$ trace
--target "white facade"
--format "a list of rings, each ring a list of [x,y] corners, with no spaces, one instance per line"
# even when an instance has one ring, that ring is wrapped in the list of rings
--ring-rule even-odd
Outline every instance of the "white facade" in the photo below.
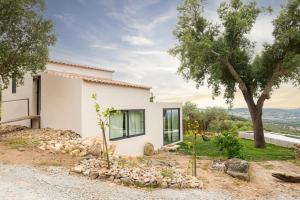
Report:
[[[182,139],[182,125],[181,121],[182,117],[181,103],[154,103],[149,101],[150,93],[150,88],[144,86],[121,82],[112,80],[113,71],[104,69],[96,69],[92,67],[69,64],[52,61],[47,64],[46,69],[40,76],[40,94],[37,93],[37,82],[32,79],[29,75],[25,77],[24,86],[17,87],[16,95],[11,93],[11,84],[7,90],[3,91],[3,101],[9,100],[29,98],[30,108],[30,115],[40,114],[40,126],[43,128],[69,129],[79,133],[83,138],[90,137],[99,136],[101,133],[97,123],[94,102],[91,97],[93,93],[97,94],[98,102],[103,109],[113,107],[117,110],[134,110],[138,109],[144,111],[144,123],[145,129],[143,135],[131,137],[126,137],[116,140],[109,140],[109,127],[106,131],[108,142],[116,144],[116,153],[120,155],[126,155],[139,156],[143,155],[143,149],[146,142],[152,143],[157,150],[164,145],[163,110],[167,108],[180,109],[179,116],[179,132],[180,142]],[[27,106],[21,101],[3,103],[2,121],[26,115]],[[23,121],[14,123],[28,126],[31,124],[27,121]],[[38,112],[37,102],[40,101],[40,112]]]
[[[1,121],[6,121],[4,120],[11,119],[21,117],[28,115],[32,115],[36,114],[37,110],[37,106],[30,106],[32,105],[36,105],[36,90],[37,90],[35,82],[31,76],[31,75],[27,74],[24,78],[24,84],[16,88],[16,93],[12,93],[12,82],[10,82],[8,87],[7,89],[2,91],[2,102]],[[16,123],[12,123],[12,125],[17,124],[19,125],[30,126],[30,121],[23,121]],[[29,107],[28,105],[29,102]]]

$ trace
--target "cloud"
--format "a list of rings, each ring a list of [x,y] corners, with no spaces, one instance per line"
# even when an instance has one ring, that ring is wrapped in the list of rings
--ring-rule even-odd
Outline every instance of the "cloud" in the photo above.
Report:
[[[88,46],[92,48],[97,48],[111,50],[115,50],[120,49],[116,46],[118,45],[110,44],[106,45],[102,44],[92,44]]]
[[[145,37],[137,36],[123,36],[122,39],[122,41],[129,43],[130,45],[139,46],[150,46],[154,45],[153,41]]]
[[[143,50],[139,51],[137,50],[135,51],[130,51],[134,54],[141,55],[146,55],[144,56],[149,55],[166,55],[167,53],[168,52],[157,50],[146,50],[148,51]]]
[[[128,27],[132,28],[136,30],[141,34],[145,34],[155,30],[156,27],[176,17],[175,12],[173,13],[175,14],[170,14],[162,15],[151,20],[151,21],[138,20],[135,18],[130,19],[131,23],[128,23]]]
[[[175,27],[176,19],[176,2],[172,0],[168,1],[150,0],[132,1],[102,0],[97,2],[99,8],[94,5],[86,4],[86,6],[90,6],[89,11],[93,17],[82,12],[76,13],[71,13],[77,18],[73,19],[67,12],[60,15],[56,15],[55,19],[65,23],[73,20],[75,24],[68,26],[67,37],[73,37],[75,43],[62,43],[69,40],[60,39],[54,51],[51,51],[51,58],[105,67],[110,68],[115,70],[114,79],[143,84],[152,86],[156,101],[173,102],[182,102],[191,101],[198,104],[199,107],[218,106],[227,107],[222,95],[213,100],[211,94],[211,90],[206,84],[197,89],[193,81],[186,82],[181,76],[177,74],[177,70],[180,64],[179,60],[169,55],[166,50],[170,48],[175,42],[172,36],[172,31]],[[257,51],[261,50],[263,42],[272,42],[272,16],[261,15],[255,24],[252,31],[248,36],[253,41],[257,41]],[[271,100],[266,102],[266,107],[280,107],[299,106],[298,99],[299,101],[299,89],[291,90],[292,86],[283,87],[279,91],[275,91]],[[204,11],[204,15],[215,23],[220,24],[216,10],[220,0],[209,1],[207,7]],[[234,107],[246,107],[242,95],[239,91],[234,102]],[[296,98],[287,98],[291,94],[298,94]],[[100,8],[105,11],[99,13]]]
[[[151,12],[148,8],[160,2],[159,0],[148,0],[146,1],[129,1],[125,6],[118,10],[114,9],[113,10],[113,11],[108,13],[107,16],[123,22],[124,28],[125,29],[129,31],[134,31],[138,33],[140,35],[148,34],[155,30],[156,27],[172,19],[176,18],[176,14],[177,14],[175,7],[171,7],[164,11],[163,14],[157,15],[152,15],[156,17],[147,18]],[[112,5],[111,3],[110,6]]]
[[[274,27],[272,23],[272,22],[275,17],[276,16],[266,15],[262,15],[258,17],[252,29],[248,35],[248,38],[256,43],[255,50],[254,48],[255,53],[260,53],[263,49],[263,44],[265,43],[269,43],[269,44],[273,42],[274,38],[272,34]]]
[[[72,14],[68,13],[65,13],[61,14],[55,14],[53,15],[54,17],[55,18],[61,21],[61,22],[66,24],[69,25],[73,24],[74,20],[74,18]]]

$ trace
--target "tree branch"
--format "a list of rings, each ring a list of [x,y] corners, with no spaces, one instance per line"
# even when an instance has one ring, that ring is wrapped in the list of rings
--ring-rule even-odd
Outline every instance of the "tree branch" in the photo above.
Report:
[[[220,57],[220,54],[213,50],[210,51],[215,55]]]
[[[245,83],[244,82],[241,78],[239,74],[236,71],[232,65],[229,61],[228,58],[223,58],[225,59],[222,59],[223,64],[226,65],[229,71],[233,77],[237,82],[239,84],[239,88],[240,88],[242,92],[248,93],[248,90]]]
[[[270,93],[272,90],[272,86],[273,88],[274,83],[284,72],[280,63],[279,62],[276,66],[275,70],[274,70],[272,75],[268,82],[267,83],[264,89],[257,102],[257,106],[261,109],[265,100],[270,98]]]

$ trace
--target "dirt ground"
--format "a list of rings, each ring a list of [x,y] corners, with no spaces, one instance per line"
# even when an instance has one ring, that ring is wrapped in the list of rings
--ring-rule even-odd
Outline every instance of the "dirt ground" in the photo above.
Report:
[[[19,126],[0,126],[0,162],[3,164],[9,164],[32,165],[37,167],[50,166],[62,166],[66,168],[71,168],[78,163],[82,159],[79,157],[74,157],[65,154],[61,154],[51,153],[47,151],[43,151],[37,148],[36,147],[35,142],[39,140],[35,139],[26,137],[26,134],[32,131],[35,138],[38,138],[39,133],[39,129],[32,129],[32,130]],[[22,144],[29,141],[31,141],[30,143]],[[22,147],[18,147],[19,144]],[[26,129],[24,133],[24,128]]]
[[[61,166],[65,167],[69,169],[73,167],[76,163],[78,163],[81,158],[76,157],[72,157],[68,155],[62,154],[55,154],[44,151],[43,151],[36,149],[26,149],[21,151],[17,149],[13,149],[8,147],[6,143],[0,142],[0,162],[3,164],[14,164],[27,165],[31,165],[39,167],[48,166]]]
[[[278,199],[279,197],[284,198],[285,196],[296,199],[300,199],[300,184],[292,183],[285,183],[270,176],[274,172],[278,172],[292,174],[296,175],[296,174],[300,175],[300,162],[292,161],[275,161],[253,162],[250,163],[250,182],[240,180],[233,178],[228,175],[221,172],[217,172],[210,169],[210,167],[212,160],[207,158],[198,159],[197,166],[197,175],[204,183],[204,189],[212,191],[223,190],[229,192],[238,199]],[[162,153],[155,156],[158,159],[168,159],[174,161],[189,172],[191,172],[189,162],[191,161],[191,157],[172,153]]]
[[[300,174],[300,162],[294,161],[277,161],[255,162],[250,162],[250,182],[242,181],[231,177],[221,172],[217,172],[210,169],[210,167],[212,160],[207,158],[203,158],[198,160],[197,176],[204,182],[204,190],[211,191],[225,191],[230,193],[237,199],[300,199],[300,184],[284,183],[270,176],[274,172],[279,172],[291,174]],[[81,158],[63,154],[55,154],[32,147],[28,148],[12,148],[9,144],[8,136],[2,137],[0,130],[0,162],[3,164],[30,165],[37,167],[50,166],[62,166],[69,169],[79,162]],[[174,153],[163,152],[152,156],[156,159],[174,161],[189,173],[191,171],[190,162],[191,158],[189,156],[181,155]],[[10,133],[5,133],[6,135]]]

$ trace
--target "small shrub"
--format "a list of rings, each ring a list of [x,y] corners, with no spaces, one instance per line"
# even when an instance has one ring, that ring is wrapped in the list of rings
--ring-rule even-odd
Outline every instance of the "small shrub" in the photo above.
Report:
[[[214,142],[219,149],[219,151],[225,152],[226,156],[229,158],[233,158],[233,157],[237,158],[241,158],[243,157],[241,153],[241,151],[243,147],[238,138],[236,137],[234,132],[231,132],[227,131],[222,134],[215,137]]]
[[[165,168],[161,170],[161,174],[163,177],[172,178],[173,177],[173,173],[172,169],[166,168]]]

